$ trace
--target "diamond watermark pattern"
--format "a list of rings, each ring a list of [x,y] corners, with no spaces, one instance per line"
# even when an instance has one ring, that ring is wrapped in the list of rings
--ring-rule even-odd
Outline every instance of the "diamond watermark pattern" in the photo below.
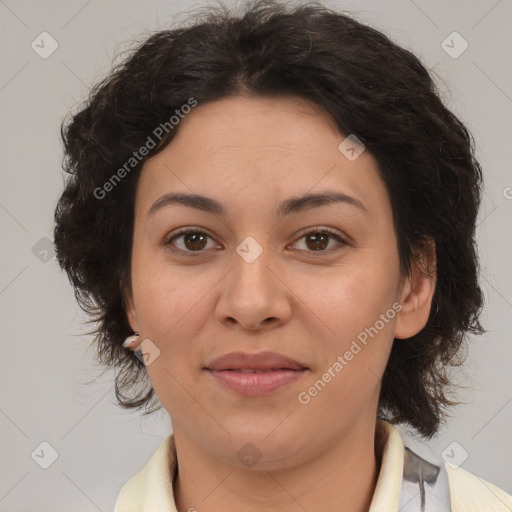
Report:
[[[54,248],[53,243],[48,237],[42,237],[32,248],[32,252],[41,262],[46,263],[54,256]]]
[[[150,339],[146,339],[141,342],[140,348],[134,352],[135,356],[140,360],[147,366],[151,365],[160,355],[160,350]]]
[[[453,468],[457,468],[461,466],[465,462],[469,455],[468,453],[458,442],[454,441],[447,446],[441,455],[442,459]]]
[[[261,451],[252,443],[248,442],[237,452],[237,456],[240,461],[247,467],[252,467],[261,459],[262,455]]]
[[[454,31],[447,36],[441,43],[441,48],[453,59],[457,59],[466,51],[469,46],[468,42],[461,36],[458,32]]]
[[[263,249],[261,246],[253,237],[250,236],[246,238],[237,246],[236,251],[247,263],[251,263],[255,261],[263,251]]]
[[[43,59],[49,58],[57,49],[59,44],[48,32],[44,31],[34,39],[31,44],[32,49]]]
[[[32,459],[43,469],[47,469],[55,462],[58,457],[58,453],[47,441],[43,441],[35,448],[31,454]]]
[[[338,147],[339,151],[350,161],[356,160],[365,150],[365,145],[355,134],[351,134],[343,140]]]

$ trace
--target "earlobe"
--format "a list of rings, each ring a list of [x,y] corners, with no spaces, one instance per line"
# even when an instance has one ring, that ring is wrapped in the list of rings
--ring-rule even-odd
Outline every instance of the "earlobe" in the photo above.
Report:
[[[402,309],[397,316],[395,327],[394,337],[400,339],[406,339],[412,337],[423,329],[427,322],[429,317],[436,285],[436,264],[437,264],[434,240],[430,239],[418,248],[417,255],[412,264],[411,275],[406,278],[401,291],[400,301],[402,305]]]
[[[141,343],[140,338],[140,334],[136,332],[132,335],[127,337],[124,341],[123,343],[123,347],[133,351],[139,350]]]

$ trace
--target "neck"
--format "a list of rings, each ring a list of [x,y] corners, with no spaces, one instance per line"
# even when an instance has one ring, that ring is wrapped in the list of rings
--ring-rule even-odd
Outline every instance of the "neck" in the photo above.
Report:
[[[178,455],[179,472],[173,485],[175,500],[178,512],[198,511],[202,512],[231,511],[254,512],[264,510],[278,510],[282,512],[296,512],[306,510],[310,512],[367,512],[370,506],[380,469],[380,454],[375,451],[375,420],[372,424],[356,425],[340,439],[327,444],[322,451],[298,464],[266,471],[257,468],[258,464],[249,469],[232,465],[207,452],[177,426],[173,426]]]

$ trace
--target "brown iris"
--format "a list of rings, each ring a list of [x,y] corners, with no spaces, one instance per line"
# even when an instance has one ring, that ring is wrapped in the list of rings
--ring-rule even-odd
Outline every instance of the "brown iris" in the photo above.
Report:
[[[206,234],[200,233],[183,233],[183,240],[186,247],[191,250],[199,250],[203,249],[206,244],[207,238]]]
[[[306,242],[307,246],[311,249],[316,250],[324,249],[328,244],[328,239],[331,237],[327,234],[319,232],[315,233],[311,233],[306,236]]]

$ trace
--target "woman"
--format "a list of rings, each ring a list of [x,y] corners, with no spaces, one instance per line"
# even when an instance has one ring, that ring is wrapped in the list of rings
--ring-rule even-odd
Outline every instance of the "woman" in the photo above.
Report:
[[[314,3],[291,9],[275,2],[255,2],[239,17],[222,8],[187,27],[155,33],[93,90],[89,101],[63,129],[67,170],[71,175],[56,209],[55,245],[59,263],[69,276],[81,305],[99,324],[96,337],[100,362],[116,368],[116,397],[125,408],[164,407],[172,419],[173,433],[166,438],[144,468],[122,487],[114,512],[252,510],[306,511],[512,510],[512,497],[494,485],[441,459],[426,459],[406,448],[393,424],[407,423],[428,440],[438,431],[450,401],[448,373],[467,334],[484,332],[478,320],[482,306],[474,235],[481,190],[481,173],[467,129],[441,102],[429,74],[417,58],[374,29]]]

